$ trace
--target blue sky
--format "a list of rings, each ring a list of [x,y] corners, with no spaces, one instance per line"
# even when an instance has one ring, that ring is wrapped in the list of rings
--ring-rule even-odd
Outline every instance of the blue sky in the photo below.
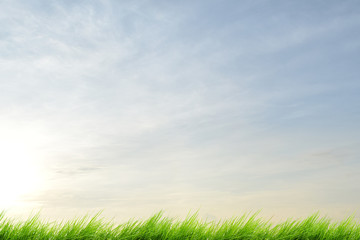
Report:
[[[340,218],[355,212],[359,216],[360,149],[360,95],[359,64],[360,58],[360,4],[356,1],[106,1],[19,1],[0,2],[0,131],[0,154],[3,171],[8,172],[0,183],[10,186],[2,194],[10,196],[0,204],[12,212],[39,209],[49,216],[58,217],[104,209],[104,213],[118,218],[143,217],[162,209],[173,215],[186,215],[188,211],[200,209],[202,216],[218,219],[240,214],[246,211],[262,209],[264,215],[284,217],[308,215],[318,210],[335,218]]]

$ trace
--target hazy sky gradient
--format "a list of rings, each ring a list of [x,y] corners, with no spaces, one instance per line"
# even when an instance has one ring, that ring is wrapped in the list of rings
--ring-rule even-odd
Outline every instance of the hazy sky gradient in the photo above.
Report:
[[[337,219],[355,212],[360,217],[360,105],[360,5],[358,1],[181,1],[89,1],[9,0],[0,2],[0,152],[3,171],[8,171],[13,178],[19,179],[21,173],[29,172],[29,187],[18,193],[11,203],[4,203],[2,207],[15,212],[25,209],[42,209],[49,216],[61,217],[101,209],[115,218],[145,217],[161,209],[176,215],[186,215],[188,211],[200,209],[201,214],[210,218],[222,218],[241,214],[246,211],[262,209],[264,214],[282,217],[307,215],[319,210]],[[20,171],[9,169],[8,157],[25,151],[28,158],[12,157]],[[2,180],[1,184],[8,185],[11,179]],[[1,148],[14,150],[1,154]]]

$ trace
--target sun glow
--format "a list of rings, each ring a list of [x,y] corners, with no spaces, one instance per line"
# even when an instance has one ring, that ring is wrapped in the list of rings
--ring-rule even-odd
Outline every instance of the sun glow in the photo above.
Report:
[[[0,209],[7,208],[13,206],[16,202],[20,201],[22,196],[32,192],[39,188],[41,183],[40,178],[39,169],[37,165],[37,159],[38,155],[34,143],[34,138],[30,135],[26,134],[26,132],[16,134],[16,133],[1,129],[0,142]]]

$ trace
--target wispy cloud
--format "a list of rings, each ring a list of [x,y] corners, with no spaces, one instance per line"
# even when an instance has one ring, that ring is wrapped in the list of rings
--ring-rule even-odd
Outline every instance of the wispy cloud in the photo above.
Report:
[[[67,209],[83,206],[94,208],[105,206],[121,207],[116,201],[128,204],[141,196],[151,207],[157,205],[190,207],[193,195],[199,196],[195,208],[203,201],[208,208],[215,206],[209,199],[234,207],[247,201],[260,204],[262,198],[271,196],[267,208],[275,207],[275,196],[279,195],[288,203],[296,199],[294,187],[306,196],[296,201],[299,205],[304,204],[320,189],[328,189],[316,197],[317,201],[330,203],[326,198],[334,193],[348,193],[354,191],[353,180],[357,180],[359,131],[357,124],[359,119],[358,74],[357,66],[359,49],[357,29],[360,23],[356,5],[352,1],[301,3],[258,1],[220,3],[219,1],[197,2],[186,1],[178,3],[139,1],[90,1],[86,2],[24,1],[5,1],[0,4],[2,14],[0,36],[0,124],[10,132],[29,132],[34,136],[33,147],[41,156],[39,161],[46,181],[43,190],[25,198],[49,208],[63,204]],[[215,214],[228,213],[230,207]],[[337,202],[348,203],[342,197]]]

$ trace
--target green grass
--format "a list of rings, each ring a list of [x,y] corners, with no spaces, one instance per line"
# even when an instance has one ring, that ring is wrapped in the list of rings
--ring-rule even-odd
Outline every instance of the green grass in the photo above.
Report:
[[[320,218],[317,213],[303,220],[288,221],[275,225],[257,218],[257,214],[249,215],[244,215],[240,217],[218,222],[208,222],[199,220],[196,214],[190,215],[183,221],[163,217],[163,212],[159,212],[148,219],[144,221],[130,221],[120,225],[116,225],[99,218],[99,213],[91,218],[85,217],[62,223],[48,223],[40,222],[39,213],[25,221],[17,222],[6,217],[3,211],[0,215],[0,240],[32,240],[66,240],[79,240],[92,239],[96,240],[109,239],[122,239],[135,240],[147,239],[152,240],[163,239],[176,240],[197,239],[210,240],[215,239],[234,240],[239,239],[250,240],[254,239],[299,240],[327,239],[338,240],[344,239],[351,240],[360,240],[360,225],[350,218],[337,223],[332,223],[328,218]]]

